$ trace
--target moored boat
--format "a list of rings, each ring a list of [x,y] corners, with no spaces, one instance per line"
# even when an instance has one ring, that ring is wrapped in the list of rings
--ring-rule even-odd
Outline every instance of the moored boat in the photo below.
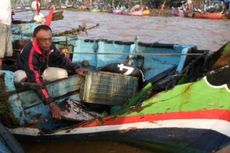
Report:
[[[103,112],[97,119],[85,122],[74,122],[64,121],[56,122],[52,120],[48,109],[32,90],[17,90],[13,81],[14,73],[10,71],[1,71],[2,81],[1,85],[4,87],[4,93],[7,93],[5,104],[10,108],[5,110],[11,119],[7,122],[11,132],[20,137],[34,139],[55,139],[59,137],[64,138],[76,139],[81,140],[82,138],[87,139],[103,139],[108,140],[110,139],[122,141],[129,141],[135,143],[144,143],[153,147],[157,147],[160,142],[163,146],[172,140],[166,132],[162,132],[162,139],[154,139],[157,141],[152,141],[153,137],[158,137],[157,133],[154,129],[160,129],[155,123],[157,114],[163,114],[168,113],[165,105],[161,103],[164,109],[160,112],[152,103],[152,98],[141,103],[146,96],[147,92],[151,90],[153,85],[155,90],[159,91],[168,89],[177,84],[182,75],[187,64],[192,62],[204,55],[204,52],[199,52],[194,45],[165,44],[153,43],[144,43],[136,41],[132,42],[128,42],[101,40],[81,40],[76,37],[66,36],[56,36],[54,41],[60,49],[63,47],[72,48],[72,61],[76,63],[81,63],[84,61],[88,61],[90,69],[95,70],[112,63],[124,63],[127,59],[133,61],[135,66],[143,70],[147,85],[135,96],[125,103],[114,106],[108,105],[109,111],[106,111],[107,115]],[[47,87],[50,93],[60,105],[66,99],[70,99],[79,101],[79,94],[81,79],[76,76],[72,76],[67,79],[53,82],[48,84]],[[162,131],[168,130],[162,125]],[[174,107],[180,107],[176,105]]]
[[[128,15],[135,16],[146,16],[150,15],[150,10],[139,10],[137,11],[129,12]]]
[[[148,7],[143,7],[139,5],[136,5],[130,9],[125,8],[127,7],[122,7],[114,9],[112,13],[115,14],[123,15],[138,16],[146,16],[150,15],[150,9],[146,8]]]
[[[192,16],[193,18],[197,18],[212,19],[224,19],[225,18],[225,14],[220,12],[215,12],[211,13],[207,12],[193,12]]]
[[[12,135],[7,129],[8,128],[6,128],[0,123],[0,150],[1,153],[24,153],[23,149],[22,148],[15,138]]]
[[[123,15],[128,15],[129,11],[126,9],[115,9],[111,12],[114,14]]]
[[[187,12],[185,11],[181,8],[176,8],[172,7],[172,15],[182,17],[198,18],[203,19],[223,19],[227,18],[227,15],[225,13],[221,12],[208,12],[202,11],[204,12],[200,11],[191,11]]]
[[[171,9],[172,13],[172,15],[182,17],[187,17],[188,15],[189,14],[185,12],[182,8],[180,8],[176,7],[178,8],[172,7],[172,11]]]
[[[100,9],[96,7],[95,8],[91,8],[90,11],[91,12],[96,13],[101,12],[101,9]]]
[[[111,12],[114,14],[122,15],[124,11],[120,9],[115,9]]]
[[[144,145],[172,152],[210,152],[223,146],[228,143],[228,136],[224,129],[218,130],[212,124],[217,117],[217,124],[225,126],[225,120],[220,117],[223,113],[219,112],[210,122],[207,113],[214,114],[212,110],[221,108],[227,109],[227,102],[225,107],[216,107],[216,104],[210,103],[210,99],[206,100],[205,97],[199,96],[194,100],[190,94],[195,95],[201,93],[200,91],[204,90],[213,95],[217,94],[212,91],[204,80],[197,83],[178,86],[171,90],[157,95],[138,104],[130,102],[125,105],[118,111],[113,107],[113,113],[91,121],[76,123],[63,122],[55,123],[49,118],[49,112],[37,97],[29,91],[25,91],[17,92],[9,87],[14,87],[12,80],[14,74],[11,72],[4,71],[5,79],[10,96],[8,102],[14,110],[10,110],[14,113],[17,123],[19,120],[19,126],[11,128],[12,132],[24,138],[37,139],[41,139],[74,138],[79,140],[84,139],[98,139],[127,141],[136,144]],[[125,61],[128,55],[140,55],[145,57],[144,67],[146,70],[146,77],[149,82],[154,82],[153,85],[159,83],[154,81],[160,73],[170,77],[182,73],[183,69],[191,51],[196,47],[188,45],[149,44],[137,42],[125,42],[101,40],[81,40],[74,37],[54,37],[54,41],[59,46],[64,46],[73,47],[73,62],[81,62],[83,59],[89,61],[89,64],[96,68],[103,66],[112,62],[121,62]],[[74,99],[75,95],[70,95],[58,92],[68,90],[68,94],[79,90],[79,86],[73,86],[79,84],[79,78],[74,76],[68,79],[56,82],[50,85],[50,90],[59,100],[60,104],[64,98],[70,97]],[[206,141],[212,136],[215,138],[207,144],[201,143]],[[178,69],[177,73],[165,73],[172,72],[171,69]],[[203,110],[209,108],[210,112],[203,112]],[[203,103],[196,103],[199,99]],[[205,121],[205,125],[199,122]],[[152,87],[147,86],[147,90]],[[224,124],[220,124],[222,120]],[[223,104],[219,101],[217,102]]]

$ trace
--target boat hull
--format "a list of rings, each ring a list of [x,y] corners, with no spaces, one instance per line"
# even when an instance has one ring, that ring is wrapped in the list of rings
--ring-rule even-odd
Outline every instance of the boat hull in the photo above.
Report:
[[[180,17],[187,17],[188,15],[189,14],[184,11],[180,9],[172,7],[172,11],[171,9],[172,15]]]
[[[145,70],[144,74],[146,81],[152,87],[145,89],[148,84],[135,96],[129,101],[119,106],[122,109],[117,109],[117,106],[110,107],[109,115],[86,122],[71,122],[64,120],[57,122],[52,119],[49,108],[42,104],[41,100],[32,90],[22,91],[16,91],[13,80],[14,72],[0,71],[4,84],[0,84],[6,92],[10,93],[7,102],[6,102],[15,122],[17,123],[17,127],[10,129],[12,133],[24,139],[43,140],[71,139],[82,140],[114,140],[127,142],[164,151],[181,152],[185,150],[192,153],[197,152],[207,152],[215,150],[229,141],[229,135],[227,130],[216,128],[215,123],[224,127],[229,127],[229,121],[224,118],[220,118],[220,116],[228,116],[227,103],[225,107],[212,107],[207,110],[212,110],[216,109],[220,111],[214,113],[209,111],[205,111],[207,106],[211,105],[208,100],[202,101],[200,95],[196,100],[192,95],[199,95],[204,88],[205,92],[209,87],[201,80],[201,88],[199,83],[181,85],[168,91],[162,92],[152,97],[146,94],[151,91],[159,81],[163,82],[161,85],[169,80],[170,84],[166,84],[167,90],[175,84],[182,73],[183,73],[187,63],[191,61],[187,55],[196,51],[196,47],[192,45],[164,44],[154,43],[144,43],[136,41],[132,42],[127,42],[103,40],[82,40],[75,37],[53,37],[54,42],[60,47],[62,43],[67,41],[73,48],[73,53],[72,62],[77,63],[81,63],[83,59],[88,61],[90,66],[94,66],[94,68],[100,68],[111,63],[124,63],[129,58],[137,56],[132,59],[137,66]],[[79,95],[80,81],[78,77],[75,76],[47,84],[47,89],[51,96],[54,97],[57,104],[61,104],[67,98],[79,101]],[[210,139],[210,135],[215,138],[207,144],[201,143],[200,140],[205,142]],[[200,53],[191,60],[194,61],[199,56],[203,57],[203,53]],[[179,75],[174,81],[169,79]],[[190,90],[193,86],[198,89]],[[216,91],[211,93],[215,95]],[[167,81],[163,80],[167,77]],[[214,114],[217,116],[209,116]],[[189,66],[193,65],[190,62]],[[212,134],[213,130],[215,134]]]
[[[195,12],[195,14],[194,12],[192,16],[193,18],[197,18],[212,19],[224,19],[225,18],[225,14],[221,13],[211,13],[205,12],[203,13],[199,12]]]
[[[205,128],[205,125],[209,125],[204,120],[196,121],[192,121],[195,125],[199,124],[203,126],[203,128],[196,128],[193,126],[191,126],[191,122],[184,120],[178,121],[170,121],[150,123],[150,122],[135,123],[127,125],[126,124],[118,125],[116,129],[114,126],[98,127],[87,129],[73,129],[68,131],[60,131],[55,134],[51,134],[35,136],[31,133],[31,135],[28,135],[28,131],[34,131],[31,129],[27,129],[27,134],[16,134],[17,137],[23,139],[23,140],[27,139],[29,141],[58,141],[62,140],[71,141],[75,140],[79,141],[86,140],[100,140],[109,141],[107,140],[115,141],[124,142],[144,147],[151,150],[157,150],[165,152],[176,153],[180,152],[193,153],[208,153],[213,152],[228,144],[230,140],[229,136],[227,136],[219,131],[212,129]],[[224,126],[223,121],[213,120],[206,120],[207,122],[212,123],[217,123],[221,126]],[[173,125],[174,122],[174,127],[166,127],[168,126],[161,127],[155,125],[157,124],[161,124],[161,126],[168,124]],[[187,127],[182,127],[178,124],[187,124]],[[17,132],[16,128],[13,132]],[[143,125],[147,125],[144,128]]]
[[[9,129],[5,128],[0,122],[0,153],[24,153],[24,152],[22,148],[15,138],[13,136],[8,130]]]

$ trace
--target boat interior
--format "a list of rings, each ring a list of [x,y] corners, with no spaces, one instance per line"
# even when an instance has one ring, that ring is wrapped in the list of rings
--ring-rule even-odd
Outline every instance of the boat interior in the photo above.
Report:
[[[192,45],[167,44],[153,43],[144,43],[136,41],[132,42],[128,42],[104,40],[87,40],[79,39],[75,36],[59,36],[53,37],[53,41],[57,47],[64,53],[67,58],[70,58],[73,63],[79,64],[88,69],[92,76],[84,79],[76,75],[71,74],[68,78],[46,83],[44,84],[47,88],[49,93],[64,111],[71,106],[73,111],[76,107],[81,108],[82,117],[77,114],[75,109],[75,114],[67,117],[60,121],[53,120],[48,107],[44,105],[33,89],[40,87],[31,83],[14,84],[15,61],[22,48],[32,39],[28,38],[23,38],[19,35],[14,37],[14,56],[5,60],[4,70],[0,72],[2,81],[1,85],[7,96],[6,111],[8,112],[2,120],[9,126],[15,127],[22,126],[33,126],[45,133],[52,132],[62,128],[78,124],[80,126],[82,123],[89,122],[96,118],[102,118],[108,116],[115,116],[121,114],[130,107],[135,106],[145,99],[161,91],[170,89],[177,84],[185,82],[185,73],[190,75],[193,80],[198,77],[198,74],[190,73],[189,67],[194,67],[202,61],[209,51],[201,51]],[[131,63],[132,66],[142,71],[145,79],[140,84],[135,77],[129,77],[119,74],[119,75],[109,72],[110,74],[100,75],[102,68],[112,63]],[[151,83],[151,87],[144,91],[145,94],[140,97],[140,91]],[[90,80],[91,84],[87,84],[87,79]],[[71,103],[77,104],[72,107]]]

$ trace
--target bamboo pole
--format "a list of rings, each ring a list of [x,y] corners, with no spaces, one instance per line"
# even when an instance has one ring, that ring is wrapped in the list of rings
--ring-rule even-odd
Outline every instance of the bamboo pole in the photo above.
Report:
[[[166,0],[165,0],[163,4],[162,3],[161,8],[158,15],[161,15],[161,13],[164,9],[166,2]]]

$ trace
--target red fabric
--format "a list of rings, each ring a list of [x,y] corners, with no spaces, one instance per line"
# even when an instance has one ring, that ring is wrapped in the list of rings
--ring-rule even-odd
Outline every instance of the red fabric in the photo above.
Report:
[[[30,54],[29,55],[29,63],[28,61],[29,65],[29,69],[34,73],[36,83],[40,84],[41,83],[40,76],[40,75],[37,70],[35,70],[33,63],[33,56],[35,51],[32,47]]]
[[[41,7],[41,0],[36,0],[36,14],[39,15],[40,11],[39,2]]]
[[[40,75],[39,71],[34,68],[33,60],[34,52],[36,52],[40,54],[42,54],[42,52],[39,47],[37,43],[37,40],[35,39],[33,39],[32,46],[33,44],[33,48],[32,48],[30,53],[29,56],[29,67],[30,71],[34,73],[35,78],[35,82],[39,84],[43,83],[42,82],[40,79],[41,77],[41,73]],[[41,91],[45,98],[46,99],[50,98],[48,91],[45,89],[41,89]]]
[[[54,10],[55,9],[51,8],[45,22],[45,25],[50,26],[51,24],[54,12]]]
[[[42,54],[42,52],[39,47],[37,43],[37,39],[35,37],[32,42],[33,47],[37,53]]]

